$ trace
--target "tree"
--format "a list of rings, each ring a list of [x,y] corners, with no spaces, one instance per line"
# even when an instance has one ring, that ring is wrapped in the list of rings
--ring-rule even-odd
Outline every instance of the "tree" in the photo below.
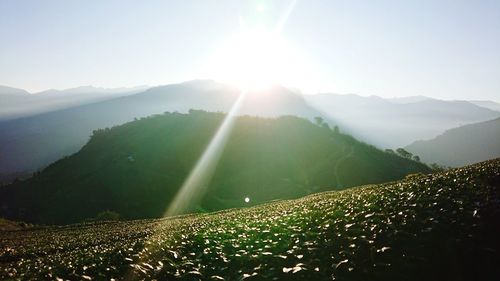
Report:
[[[339,129],[338,125],[335,125],[333,129],[333,130],[335,134],[339,134],[340,133],[340,129]]]
[[[430,167],[433,171],[437,172],[446,171],[448,168],[444,166],[442,166],[436,163],[432,163],[431,165],[430,163]]]
[[[396,151],[399,155],[403,157],[408,159],[412,159],[413,154],[409,152],[402,148],[398,148]]]
[[[324,121],[322,117],[316,116],[318,117],[314,117],[314,119],[316,123],[318,126],[322,126]]]
[[[119,213],[113,211],[107,210],[99,213],[96,217],[96,221],[112,221],[121,220],[121,217]]]
[[[413,158],[414,161],[420,162],[421,160],[419,156],[418,155],[414,155]]]
[[[392,149],[385,149],[385,152],[388,153],[392,154],[396,154],[394,150]]]

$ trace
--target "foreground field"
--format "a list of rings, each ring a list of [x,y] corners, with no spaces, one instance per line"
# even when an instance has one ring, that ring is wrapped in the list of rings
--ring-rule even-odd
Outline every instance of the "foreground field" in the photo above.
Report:
[[[0,279],[89,279],[230,280],[484,280],[500,280],[500,159],[471,166],[429,176],[415,175],[403,181],[355,188],[339,192],[322,193],[297,200],[275,202],[247,209],[240,209],[202,215],[195,215],[166,219],[75,225],[0,232]]]

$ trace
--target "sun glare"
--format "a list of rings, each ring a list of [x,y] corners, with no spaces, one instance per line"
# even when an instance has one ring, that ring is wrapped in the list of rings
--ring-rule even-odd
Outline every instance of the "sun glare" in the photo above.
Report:
[[[303,77],[298,73],[304,71],[304,64],[301,60],[301,56],[282,38],[277,33],[265,30],[264,28],[256,28],[244,31],[228,40],[218,51],[213,60],[210,64],[212,69],[209,75],[215,79],[235,85],[243,89],[250,90],[255,90],[262,89],[274,84],[287,84]]]
[[[240,31],[221,43],[202,66],[199,71],[199,77],[211,79],[233,85],[247,92],[252,92],[265,89],[277,84],[293,88],[309,89],[311,85],[317,84],[317,77],[316,66],[312,64],[311,59],[286,37],[283,31],[285,25],[297,1],[292,0],[281,15],[274,14],[273,20],[268,21],[263,19],[272,14],[273,9],[262,3],[257,4],[254,8],[257,13],[250,17],[240,16]]]

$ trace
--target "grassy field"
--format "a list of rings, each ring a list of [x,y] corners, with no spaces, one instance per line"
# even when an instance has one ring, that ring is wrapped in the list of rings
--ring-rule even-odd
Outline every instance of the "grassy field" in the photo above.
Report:
[[[274,202],[246,209],[237,209],[202,215],[194,215],[165,219],[71,225],[62,227],[41,227],[0,232],[0,279],[93,279],[224,280],[500,280],[500,159],[474,165],[428,176],[418,175],[410,176],[404,181],[353,188],[343,191],[322,193],[296,200]]]

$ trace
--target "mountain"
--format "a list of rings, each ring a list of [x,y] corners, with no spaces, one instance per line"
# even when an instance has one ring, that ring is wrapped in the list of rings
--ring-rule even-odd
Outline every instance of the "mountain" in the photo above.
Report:
[[[436,163],[442,165],[456,167],[479,162],[490,159],[500,157],[500,118],[480,123],[471,124],[448,130],[442,134],[432,139],[424,141],[417,141],[404,148],[415,154],[420,156],[421,160],[428,163]]]
[[[0,86],[0,96],[2,99],[0,106],[0,121],[2,121],[25,117],[86,104],[101,101],[115,97],[133,94],[148,89],[144,86],[130,88],[114,88],[110,89],[85,86],[63,90],[49,90],[42,92],[31,94],[26,91],[12,88],[4,86]]]
[[[327,116],[336,120],[342,128],[360,139],[378,146],[394,148],[405,146],[417,140],[432,138],[442,133],[448,129],[467,124],[485,121],[500,117],[500,112],[481,107],[466,101],[447,101],[432,99],[424,99],[415,102],[397,103],[376,96],[366,97],[355,95],[319,94],[306,96],[307,102]]]
[[[26,91],[21,89],[4,86],[0,85],[0,96],[3,99],[7,97],[17,96],[17,97],[30,95],[28,94],[30,93]]]
[[[500,272],[500,215],[498,201],[500,197],[500,159],[483,163],[427,176],[413,176],[400,181],[377,185],[370,185],[341,191],[316,194],[299,199],[273,202],[257,206],[207,214],[196,214],[152,220],[110,221],[59,226],[32,227],[22,230],[0,231],[0,259],[2,267],[0,280],[45,280],[49,276],[67,280],[290,280],[363,280],[386,281],[499,280]],[[70,212],[81,203],[64,210]]]
[[[0,216],[34,222],[51,223],[70,223],[93,217],[105,210],[116,211],[126,218],[161,217],[223,120],[225,114],[191,110],[189,114],[167,113],[137,120],[109,129],[95,130],[90,140],[78,153],[55,162],[29,180],[17,182],[0,189]],[[207,192],[199,204],[193,204],[190,210],[212,211],[249,205],[242,199],[249,196],[253,205],[278,199],[290,199],[320,191],[337,190],[356,185],[385,182],[400,179],[411,173],[427,173],[431,170],[423,164],[384,152],[331,129],[326,125],[318,126],[305,119],[288,116],[273,119],[245,116],[237,118],[214,174],[210,183],[202,188]]]
[[[493,110],[498,111],[500,112],[500,104],[492,101],[482,101],[477,100],[473,101],[468,101],[476,105]]]
[[[64,156],[77,152],[87,141],[93,130],[122,124],[137,118],[161,113],[168,111],[186,112],[190,109],[202,109],[210,111],[217,111],[228,112],[239,95],[239,91],[231,87],[211,81],[197,80],[188,82],[152,88],[137,94],[125,96],[85,105],[14,120],[0,122],[0,181],[7,182],[22,174],[28,175],[37,170]],[[308,106],[301,95],[285,88],[276,86],[264,91],[249,93],[239,113],[263,116],[295,115],[310,118],[321,114]]]
[[[118,97],[111,97],[107,93],[105,100],[86,104],[17,119],[0,121],[0,182],[9,182],[17,178],[26,177],[56,160],[76,152],[86,143],[93,130],[122,124],[137,118],[165,112],[188,112],[189,109],[228,112],[240,93],[238,89],[212,81],[204,80],[194,80],[188,82],[151,88],[134,94],[124,93],[127,89],[116,89]],[[379,97],[363,97],[355,95],[332,95],[304,96],[299,92],[279,86],[274,86],[262,91],[249,93],[241,109],[240,114],[270,117],[293,115],[309,118],[322,116],[332,125],[339,125],[342,131],[352,134],[357,138],[380,147],[402,147],[418,140],[432,138],[451,128],[464,124],[489,120],[498,117],[500,113],[477,106],[467,102],[450,102],[421,97],[413,97],[421,100],[417,102],[394,103]],[[67,97],[66,101],[71,97],[100,97],[100,93],[113,90],[85,86],[63,91],[52,90],[25,96]]]
[[[405,104],[419,102],[429,100],[433,99],[425,96],[418,95],[420,96],[399,97],[385,99],[393,103]]]
[[[387,98],[386,100],[391,101],[389,102],[403,104],[419,102],[429,100],[438,100],[436,99],[420,95],[418,96],[401,97]],[[500,111],[500,104],[496,102],[485,100],[467,100],[464,102],[468,102],[476,105],[482,107],[496,111]]]

